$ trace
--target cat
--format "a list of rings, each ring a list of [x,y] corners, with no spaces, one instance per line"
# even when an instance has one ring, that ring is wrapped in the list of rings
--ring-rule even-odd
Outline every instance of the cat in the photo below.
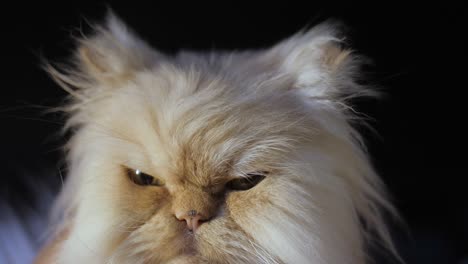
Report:
[[[182,51],[171,57],[152,48],[110,11],[104,23],[94,26],[94,34],[78,40],[74,57],[68,67],[44,64],[51,77],[71,95],[63,110],[69,115],[65,128],[74,134],[67,145],[69,173],[55,207],[56,220],[50,241],[36,259],[36,263],[333,263],[370,263],[369,248],[377,244],[397,255],[383,215],[396,214],[383,184],[370,163],[362,139],[352,124],[365,122],[351,109],[350,100],[357,97],[376,96],[376,91],[358,83],[361,58],[345,46],[337,23],[325,22],[282,41],[268,49],[237,52],[220,52],[201,53]]]

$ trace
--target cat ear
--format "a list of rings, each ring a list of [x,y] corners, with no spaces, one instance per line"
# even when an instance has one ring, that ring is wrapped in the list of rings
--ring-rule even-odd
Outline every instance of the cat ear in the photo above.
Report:
[[[132,76],[134,73],[154,65],[157,60],[158,53],[142,40],[130,29],[113,13],[109,11],[106,19],[106,23],[102,26],[96,26],[95,32],[93,36],[79,40],[79,46],[76,53],[79,68],[84,74],[98,82],[111,83],[122,81]]]
[[[301,32],[281,42],[269,50],[265,54],[267,60],[276,65],[276,71],[280,74],[285,74],[293,78],[294,84],[292,88],[298,89],[308,97],[313,98],[318,98],[337,99],[346,96],[352,96],[369,95],[373,92],[363,88],[356,83],[358,70],[362,60],[350,50],[343,47],[344,39],[339,37],[340,34],[337,23],[326,22],[315,27],[306,32]]]

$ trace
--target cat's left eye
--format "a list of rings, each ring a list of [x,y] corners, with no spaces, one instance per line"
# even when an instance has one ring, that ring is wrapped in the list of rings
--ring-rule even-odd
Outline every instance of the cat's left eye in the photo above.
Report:
[[[248,173],[245,177],[234,179],[230,181],[226,184],[226,187],[231,190],[241,191],[250,189],[257,185],[258,184],[263,180],[265,179],[267,173],[269,172],[256,172],[252,173]]]
[[[145,173],[137,169],[133,169],[127,168],[127,174],[130,179],[136,184],[143,186],[150,186],[148,185],[155,186],[163,186],[164,182],[160,179],[158,178]]]

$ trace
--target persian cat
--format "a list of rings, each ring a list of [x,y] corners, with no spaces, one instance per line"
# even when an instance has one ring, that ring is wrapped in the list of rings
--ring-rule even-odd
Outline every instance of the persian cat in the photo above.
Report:
[[[376,93],[357,82],[360,59],[351,51],[343,47],[343,40],[334,23],[325,23],[299,33],[267,49],[236,52],[218,52],[200,53],[183,51],[171,57],[150,47],[111,12],[103,25],[95,26],[93,35],[78,40],[74,58],[68,66],[46,68],[56,82],[69,92],[70,99],[63,109],[68,113],[67,129],[73,134],[67,146],[69,173],[55,207],[56,219],[50,241],[39,254],[36,263],[310,263],[370,263],[369,248],[374,245],[395,252],[383,216],[394,211],[386,196],[384,186],[370,163],[360,136],[352,125],[361,121],[349,104],[350,99],[362,96],[372,96]]]

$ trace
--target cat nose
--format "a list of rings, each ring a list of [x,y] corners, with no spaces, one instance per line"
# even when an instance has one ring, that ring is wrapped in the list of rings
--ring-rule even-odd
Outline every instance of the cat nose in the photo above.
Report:
[[[196,231],[201,224],[207,220],[200,214],[200,213],[193,209],[183,213],[176,213],[175,215],[178,220],[183,221],[185,220],[187,224],[188,229],[192,231]]]

